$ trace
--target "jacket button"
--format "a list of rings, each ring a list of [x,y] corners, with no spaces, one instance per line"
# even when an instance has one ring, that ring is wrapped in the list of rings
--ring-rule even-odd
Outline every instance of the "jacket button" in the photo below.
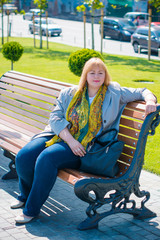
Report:
[[[104,120],[104,123],[106,123],[106,120]]]

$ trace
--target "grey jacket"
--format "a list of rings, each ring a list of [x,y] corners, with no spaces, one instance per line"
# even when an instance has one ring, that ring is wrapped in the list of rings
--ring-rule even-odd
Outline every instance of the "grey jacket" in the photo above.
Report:
[[[119,131],[119,124],[122,112],[125,106],[128,102],[131,102],[137,100],[144,100],[147,95],[152,93],[147,89],[145,88],[134,88],[120,87],[119,83],[113,82],[108,86],[108,87],[103,104],[102,111],[102,131],[107,130],[105,129],[115,128]],[[57,100],[57,102],[56,106],[53,111],[50,115],[49,123],[41,134],[35,135],[38,136],[50,135],[54,134],[59,135],[60,132],[66,127],[70,128],[70,124],[66,119],[66,112],[70,102],[72,99],[77,89],[76,87],[70,87],[61,91],[61,92]]]

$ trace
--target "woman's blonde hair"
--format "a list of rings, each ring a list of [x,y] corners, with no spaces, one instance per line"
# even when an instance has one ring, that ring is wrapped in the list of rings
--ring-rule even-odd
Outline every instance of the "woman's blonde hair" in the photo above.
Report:
[[[84,86],[86,85],[87,77],[88,72],[92,70],[93,68],[97,67],[102,68],[105,72],[105,78],[104,83],[107,87],[108,86],[111,80],[111,78],[108,71],[106,66],[103,61],[99,58],[98,58],[92,57],[94,58],[89,59],[85,64],[82,71],[81,77],[79,83],[78,90],[83,90]]]

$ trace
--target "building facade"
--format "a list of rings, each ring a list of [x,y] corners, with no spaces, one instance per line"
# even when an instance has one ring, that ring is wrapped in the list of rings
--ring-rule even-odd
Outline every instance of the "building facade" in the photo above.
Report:
[[[108,16],[110,16],[123,17],[126,12],[134,11],[147,12],[148,12],[148,0],[101,0],[105,6],[104,10],[104,14]],[[50,17],[58,17],[62,16],[68,18],[76,19],[78,15],[82,20],[82,14],[78,13],[77,14],[76,7],[81,4],[85,1],[81,0],[48,0],[48,13]],[[36,7],[33,2],[35,1],[31,0],[15,0],[16,5],[18,8],[18,10],[22,10],[23,8],[26,12],[27,11],[31,8],[35,8]]]

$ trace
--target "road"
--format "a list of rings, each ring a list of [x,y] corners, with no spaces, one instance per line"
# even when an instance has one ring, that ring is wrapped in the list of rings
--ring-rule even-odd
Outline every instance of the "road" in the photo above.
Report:
[[[54,42],[61,43],[73,46],[84,47],[84,27],[83,22],[65,20],[54,18],[55,22],[62,27],[62,32],[61,36],[57,37],[49,37],[49,41]],[[111,54],[127,55],[128,56],[140,57],[147,58],[147,54],[142,53],[140,54],[134,53],[133,47],[132,46],[130,42],[123,42],[115,40],[111,40],[110,38],[106,38],[103,40],[103,44],[102,46],[103,52]],[[10,17],[11,29],[11,36],[22,37],[33,37],[33,35],[29,33],[28,26],[30,22],[31,21],[23,20],[22,15],[11,15]],[[95,49],[95,50],[100,51],[101,49],[101,41],[99,31],[99,24],[94,24]],[[91,37],[91,25],[90,23],[86,23],[86,47],[91,49],[92,48]],[[7,30],[6,32],[7,26],[7,16],[4,16],[4,21],[5,37],[7,34]],[[160,57],[153,55],[152,54],[151,59],[155,59],[160,60]],[[0,30],[1,30],[1,16],[0,18]],[[40,36],[36,36],[37,39]],[[47,37],[43,37],[44,40]],[[0,31],[0,35],[1,35],[1,31]]]

